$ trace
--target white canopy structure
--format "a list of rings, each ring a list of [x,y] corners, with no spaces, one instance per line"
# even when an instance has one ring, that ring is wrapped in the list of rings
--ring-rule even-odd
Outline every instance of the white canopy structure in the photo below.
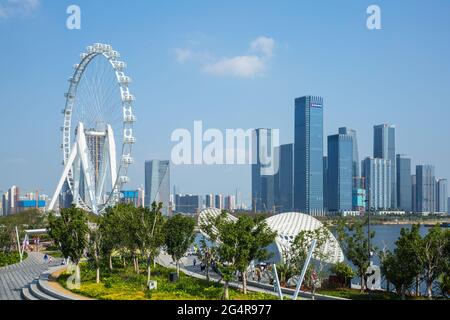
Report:
[[[283,259],[283,253],[289,252],[292,244],[298,234],[302,231],[309,231],[319,229],[324,225],[318,220],[312,216],[296,212],[290,212],[288,213],[283,213],[267,218],[266,221],[269,228],[277,233],[275,243],[268,247],[275,255],[274,260],[279,261]],[[329,237],[329,241],[325,244],[324,249],[327,257],[326,263],[335,263],[344,261],[344,254],[338,242],[332,233],[330,232]],[[221,214],[221,210],[214,208],[209,208],[202,211],[199,216],[199,225],[205,224]],[[236,221],[237,218],[229,214],[227,216],[230,221]]]

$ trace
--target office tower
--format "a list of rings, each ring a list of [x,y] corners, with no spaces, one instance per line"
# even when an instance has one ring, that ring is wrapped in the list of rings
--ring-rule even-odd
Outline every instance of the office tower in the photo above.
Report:
[[[17,213],[19,209],[18,206],[19,197],[20,193],[19,188],[16,186],[12,186],[8,191],[8,205],[7,214],[9,215]]]
[[[417,202],[417,188],[416,175],[414,174],[415,175],[411,175],[411,191],[412,197],[411,195],[412,205],[412,212],[417,212],[417,206],[416,208]]]
[[[447,206],[447,213],[450,214],[450,197],[448,197]]]
[[[328,210],[328,196],[329,198],[328,191],[328,158],[329,157],[325,156],[323,158],[323,197],[324,211],[327,212]]]
[[[397,191],[397,207],[402,210],[409,212],[413,211],[412,202],[412,195],[411,190],[412,186],[411,173],[411,159],[404,155],[397,154],[396,159],[396,169],[397,179],[396,183]]]
[[[323,206],[323,104],[323,98],[310,96],[295,99],[295,133],[294,156],[294,209],[307,214],[316,215],[322,215],[324,211]]]
[[[255,151],[256,160],[254,164],[252,164],[252,207],[254,212],[268,212],[273,210],[275,203],[275,176],[278,171],[278,163],[275,157],[276,153],[274,149],[278,147],[272,140],[272,129],[256,129],[253,133],[253,147]]]
[[[416,168],[416,211],[420,213],[434,213],[436,209],[435,200],[435,171],[434,166],[430,165],[417,165]]]
[[[293,207],[293,165],[294,161],[293,154],[293,144],[287,144],[279,146],[276,151],[279,155],[278,160],[279,164],[279,168],[278,172],[275,176],[275,185],[276,207],[276,212],[288,212],[292,211]]]
[[[446,213],[448,210],[447,204],[448,198],[448,183],[447,179],[438,179],[436,183],[436,211],[440,213]]]
[[[179,213],[185,213],[196,214],[200,212],[201,211],[202,201],[201,197],[199,195],[195,195],[189,194],[185,195],[177,194],[175,197],[176,206],[178,214]]]
[[[2,196],[2,213],[4,216],[8,215],[9,202],[8,204],[9,195],[8,192],[4,192]]]
[[[367,204],[366,208],[369,210],[389,209],[391,205],[391,186],[392,188],[391,179],[391,175],[392,173],[390,160],[384,159],[367,157],[362,164],[362,175],[365,181]]]
[[[361,173],[360,172],[360,168],[359,155],[357,139],[357,134],[355,130],[344,127],[340,128],[339,129],[339,134],[347,135],[351,136],[352,140],[352,175],[355,179],[355,177],[360,177]]]
[[[214,196],[211,194],[207,194],[205,197],[205,204],[206,208],[214,208],[215,206]]]
[[[391,201],[390,208],[397,208],[397,204],[396,195],[397,197],[396,180],[397,177],[396,172],[396,150],[395,146],[396,142],[395,135],[395,126],[387,124],[381,124],[383,125],[374,126],[374,158],[379,158],[386,159],[391,161]]]
[[[236,201],[235,196],[231,195],[225,197],[225,210],[232,211],[234,211],[236,208]]]
[[[152,202],[163,203],[162,213],[167,216],[169,215],[170,199],[170,161],[152,160],[145,162],[145,207],[151,207]]]
[[[220,195],[215,195],[215,208],[220,209],[218,210],[223,210],[224,208],[224,199],[222,194],[218,194]]]
[[[328,197],[327,201],[328,211],[333,212],[352,211],[353,164],[353,137],[346,134],[337,134],[328,136],[328,186],[327,191]]]

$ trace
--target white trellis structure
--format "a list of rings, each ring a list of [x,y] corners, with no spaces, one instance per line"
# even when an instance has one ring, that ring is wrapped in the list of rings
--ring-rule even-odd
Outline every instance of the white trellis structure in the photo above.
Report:
[[[75,205],[96,214],[102,214],[106,208],[118,202],[123,185],[129,181],[128,174],[128,167],[133,163],[132,148],[136,140],[133,134],[133,125],[136,120],[132,108],[135,97],[131,94],[128,86],[132,79],[123,73],[127,63],[119,60],[120,54],[109,45],[97,43],[88,47],[85,53],[81,53],[81,62],[74,66],[75,72],[69,80],[69,89],[65,96],[67,101],[63,111],[64,121],[62,128],[63,171],[48,209],[53,210],[65,185],[66,185]]]

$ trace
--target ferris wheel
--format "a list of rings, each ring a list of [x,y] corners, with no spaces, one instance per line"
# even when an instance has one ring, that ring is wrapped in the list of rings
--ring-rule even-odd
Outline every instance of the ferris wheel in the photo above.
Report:
[[[80,62],[74,66],[75,71],[69,81],[69,91],[65,94],[66,102],[63,112],[62,139],[62,147],[64,169],[48,209],[53,210],[62,191],[70,194],[73,204],[95,214],[102,214],[106,208],[115,204],[119,201],[121,189],[128,181],[128,167],[133,164],[132,149],[136,140],[133,134],[133,125],[136,120],[133,111],[133,104],[135,97],[130,93],[129,86],[131,79],[123,72],[127,64],[120,60],[120,54],[107,44],[98,43],[87,47],[86,51],[80,55]]]

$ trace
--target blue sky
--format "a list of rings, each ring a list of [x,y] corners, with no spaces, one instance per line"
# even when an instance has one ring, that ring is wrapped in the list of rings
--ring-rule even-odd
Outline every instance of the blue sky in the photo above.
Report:
[[[357,129],[361,158],[372,154],[373,125],[388,122],[397,126],[397,152],[411,155],[414,164],[425,163],[435,164],[438,177],[450,178],[450,150],[448,142],[450,135],[450,2],[445,0],[423,1],[237,1],[105,1],[0,0],[0,93],[0,129],[0,191],[14,184],[26,191],[40,189],[51,195],[61,172],[60,128],[67,80],[85,47],[96,42],[110,43],[128,64],[127,72],[133,79],[131,90],[137,98],[135,110],[138,120],[134,131],[138,141],[135,148],[136,163],[130,171],[131,187],[143,186],[144,160],[169,158],[173,142],[169,141],[172,131],[178,128],[193,129],[194,120],[202,120],[205,128],[248,128],[267,127],[280,129],[282,143],[293,142],[294,98],[308,94],[324,96],[324,136],[335,133],[340,125]],[[251,180],[249,166],[172,166],[172,181],[185,193],[234,193],[237,187],[249,202]],[[382,30],[369,31],[366,27],[366,9],[372,3],[381,7]],[[67,30],[66,25],[66,8],[71,4],[80,5],[82,15],[81,30]],[[258,51],[250,44],[261,36],[273,40],[274,48],[268,52]],[[233,58],[254,56],[259,59],[244,63],[245,71],[234,69]]]

